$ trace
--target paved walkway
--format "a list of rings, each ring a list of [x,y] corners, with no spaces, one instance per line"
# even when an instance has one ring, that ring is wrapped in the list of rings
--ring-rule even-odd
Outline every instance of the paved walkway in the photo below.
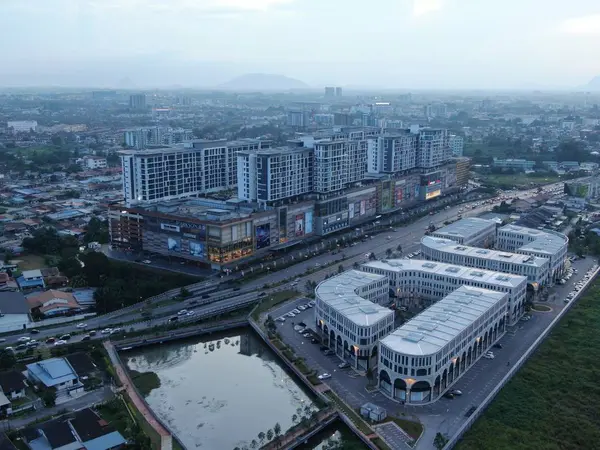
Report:
[[[387,422],[383,424],[372,426],[388,445],[393,450],[407,450],[411,448],[407,443],[413,440],[394,422]]]
[[[144,418],[157,433],[161,438],[161,442],[164,442],[166,437],[172,437],[171,433],[163,426],[143,399],[135,388],[127,372],[122,366],[114,348],[111,342],[106,339],[103,343],[107,351],[111,361],[115,369],[116,374],[125,390],[127,391],[129,397],[137,410],[141,413]]]

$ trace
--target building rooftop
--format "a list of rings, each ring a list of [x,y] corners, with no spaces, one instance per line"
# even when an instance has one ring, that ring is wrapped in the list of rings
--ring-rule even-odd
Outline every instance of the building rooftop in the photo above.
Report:
[[[171,216],[175,218],[186,218],[205,221],[220,222],[225,222],[249,218],[253,212],[253,208],[239,205],[240,204],[229,204],[223,201],[217,200],[188,198],[177,200],[167,201],[149,205],[138,205],[129,209]]]
[[[410,320],[379,342],[393,351],[407,355],[426,356],[435,354],[466,329],[480,317],[500,303],[506,304],[508,295],[509,294],[490,290],[466,286],[462,286],[428,308]]]
[[[29,314],[29,307],[25,297],[21,292],[0,292],[0,311],[4,314]]]
[[[36,378],[49,387],[53,386],[73,380],[78,377],[71,366],[65,358],[52,358],[26,365],[28,371]]]
[[[395,259],[393,260],[371,261],[363,264],[363,267],[372,267],[395,272],[418,271],[466,280],[470,280],[510,288],[518,287],[523,283],[527,284],[527,278],[523,276],[510,274],[482,269],[473,268],[451,264],[428,261],[424,260]]]
[[[326,304],[359,326],[364,326],[371,325],[394,313],[389,309],[381,306],[359,296],[356,292],[360,287],[382,280],[387,280],[386,276],[367,273],[355,270],[350,270],[338,275],[325,280],[318,285],[315,290],[315,294]]]
[[[449,253],[462,255],[508,263],[528,265],[534,267],[542,267],[546,264],[549,264],[549,260],[545,258],[521,254],[474,247],[458,244],[454,240],[442,238],[426,236],[421,239],[421,246],[440,251]]]
[[[568,245],[568,237],[561,233],[550,230],[540,230],[514,225],[507,225],[499,229],[501,231],[530,236],[533,240],[519,248],[519,250],[554,255],[565,246]]]
[[[450,239],[457,238],[469,239],[471,237],[476,235],[495,224],[495,222],[489,220],[471,217],[467,218],[461,219],[451,224],[437,230],[433,234],[436,236],[442,237]]]

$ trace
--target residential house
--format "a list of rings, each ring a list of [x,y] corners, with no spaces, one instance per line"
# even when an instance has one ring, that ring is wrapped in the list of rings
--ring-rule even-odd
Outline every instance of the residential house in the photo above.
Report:
[[[59,418],[24,430],[23,434],[28,447],[32,450],[112,450],[124,448],[127,443],[125,438],[89,407],[75,413],[69,418]]]
[[[6,291],[0,291],[0,332],[14,331],[26,328],[31,322],[29,314],[30,309],[24,295],[20,292]]]
[[[32,315],[39,315],[47,317],[67,314],[81,311],[81,306],[77,301],[72,293],[71,293],[51,289],[42,293],[30,295],[28,298],[28,302],[31,309]]]
[[[79,376],[68,361],[64,358],[52,358],[26,365],[26,377],[34,383],[40,383],[49,388],[52,387],[58,390],[64,390],[80,386]]]
[[[80,379],[82,381],[90,377],[92,377],[98,374],[98,367],[94,363],[88,354],[83,352],[77,352],[65,356],[66,359]]]
[[[0,372],[0,388],[6,397],[10,399],[10,400],[14,400],[25,397],[25,393],[26,385],[25,378],[23,374],[15,370],[7,370],[9,371]]]
[[[17,278],[18,285],[23,290],[41,288],[45,288],[45,285],[42,273],[39,269],[33,270],[23,271],[21,276]]]
[[[69,421],[71,428],[78,439],[83,445],[86,450],[109,450],[122,448],[126,445],[126,441],[122,435],[111,426],[95,412],[88,407],[76,413],[74,418]]]

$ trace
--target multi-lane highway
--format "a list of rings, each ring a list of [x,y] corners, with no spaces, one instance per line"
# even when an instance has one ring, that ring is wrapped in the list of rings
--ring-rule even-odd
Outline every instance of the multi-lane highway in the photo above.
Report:
[[[218,292],[219,281],[226,282],[238,276],[225,277],[223,280],[213,279],[197,283],[186,288],[193,296],[182,302],[169,303],[172,299],[180,294],[180,289],[175,289],[121,310],[87,320],[88,329],[100,329],[127,324],[125,328],[137,330],[163,323],[182,308],[191,309],[197,308],[197,314],[203,311],[204,317],[220,305],[229,308],[241,299],[232,296],[252,292],[258,294],[266,283],[278,283],[288,280],[298,280],[297,289],[304,289],[307,280],[319,282],[328,274],[336,272],[339,264],[350,269],[355,262],[364,262],[367,254],[373,252],[378,257],[385,256],[387,248],[395,250],[400,244],[405,255],[416,250],[427,226],[432,223],[439,227],[446,221],[456,219],[460,213],[464,217],[477,215],[490,208],[493,204],[481,205],[473,209],[473,205],[481,202],[477,200],[472,202],[455,206],[450,206],[436,213],[422,217],[407,225],[393,225],[392,219],[386,218],[375,219],[374,222],[351,232],[357,235],[369,234],[374,226],[383,230],[336,252],[329,252],[316,256],[311,255],[316,249],[312,247],[293,253],[294,260],[299,262],[287,268],[244,283],[241,291],[227,290]],[[50,337],[83,331],[74,323],[58,327],[40,329],[40,333],[32,336],[27,332],[6,336],[4,345],[14,345],[20,336],[28,336],[43,341]],[[518,192],[520,199],[536,195],[537,189]],[[153,305],[151,320],[143,315],[144,307]],[[225,299],[210,305],[200,306],[205,302],[207,294],[211,296],[210,301]],[[311,274],[305,275],[307,269],[314,269]],[[317,247],[323,243],[312,244]],[[329,241],[337,238],[325,238]],[[421,212],[426,211],[422,206]],[[313,256],[305,258],[307,254]],[[500,203],[499,199],[494,204]]]

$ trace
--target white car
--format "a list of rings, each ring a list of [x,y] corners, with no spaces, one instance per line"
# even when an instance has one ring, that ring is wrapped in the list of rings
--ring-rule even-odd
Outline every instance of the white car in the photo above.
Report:
[[[324,373],[318,376],[319,381],[320,380],[326,380],[332,377],[331,376],[331,375],[327,373]]]
[[[17,342],[25,343],[31,340],[31,338],[26,336],[25,336],[18,338]]]
[[[489,359],[493,359],[496,357],[492,354],[486,354],[482,356],[484,357],[482,358]]]
[[[188,312],[188,310],[184,309],[183,309],[179,311],[178,314],[178,315],[183,316],[181,315],[186,315]]]
[[[297,309],[293,309],[292,312],[297,315],[298,314],[300,314],[300,311]]]
[[[286,318],[285,320],[285,317],[281,316],[282,317],[279,317],[275,320],[280,322],[282,323],[285,322]]]
[[[149,260],[143,260],[142,263],[147,264],[151,264],[151,261]]]
[[[67,341],[63,340],[57,340],[54,344],[54,346],[59,346],[67,344]]]
[[[306,309],[306,307],[302,305],[298,306],[298,309],[301,311],[305,311]]]
[[[118,333],[122,331],[122,328],[116,328],[112,329],[112,330],[110,334],[114,334]]]
[[[112,328],[106,328],[101,331],[101,334],[109,334],[113,331]]]
[[[193,316],[195,313],[195,311],[191,310],[193,311],[188,311],[186,315],[189,316]]]
[[[308,304],[302,305],[305,309],[312,308],[312,304],[311,306],[308,302]]]
[[[288,314],[287,312],[287,316],[291,318],[295,317],[295,314],[293,312],[289,312]]]
[[[307,304],[311,307],[314,307],[316,303],[314,300],[312,300]]]
[[[79,323],[77,326],[77,328],[86,328],[87,326],[87,324],[85,323]]]

